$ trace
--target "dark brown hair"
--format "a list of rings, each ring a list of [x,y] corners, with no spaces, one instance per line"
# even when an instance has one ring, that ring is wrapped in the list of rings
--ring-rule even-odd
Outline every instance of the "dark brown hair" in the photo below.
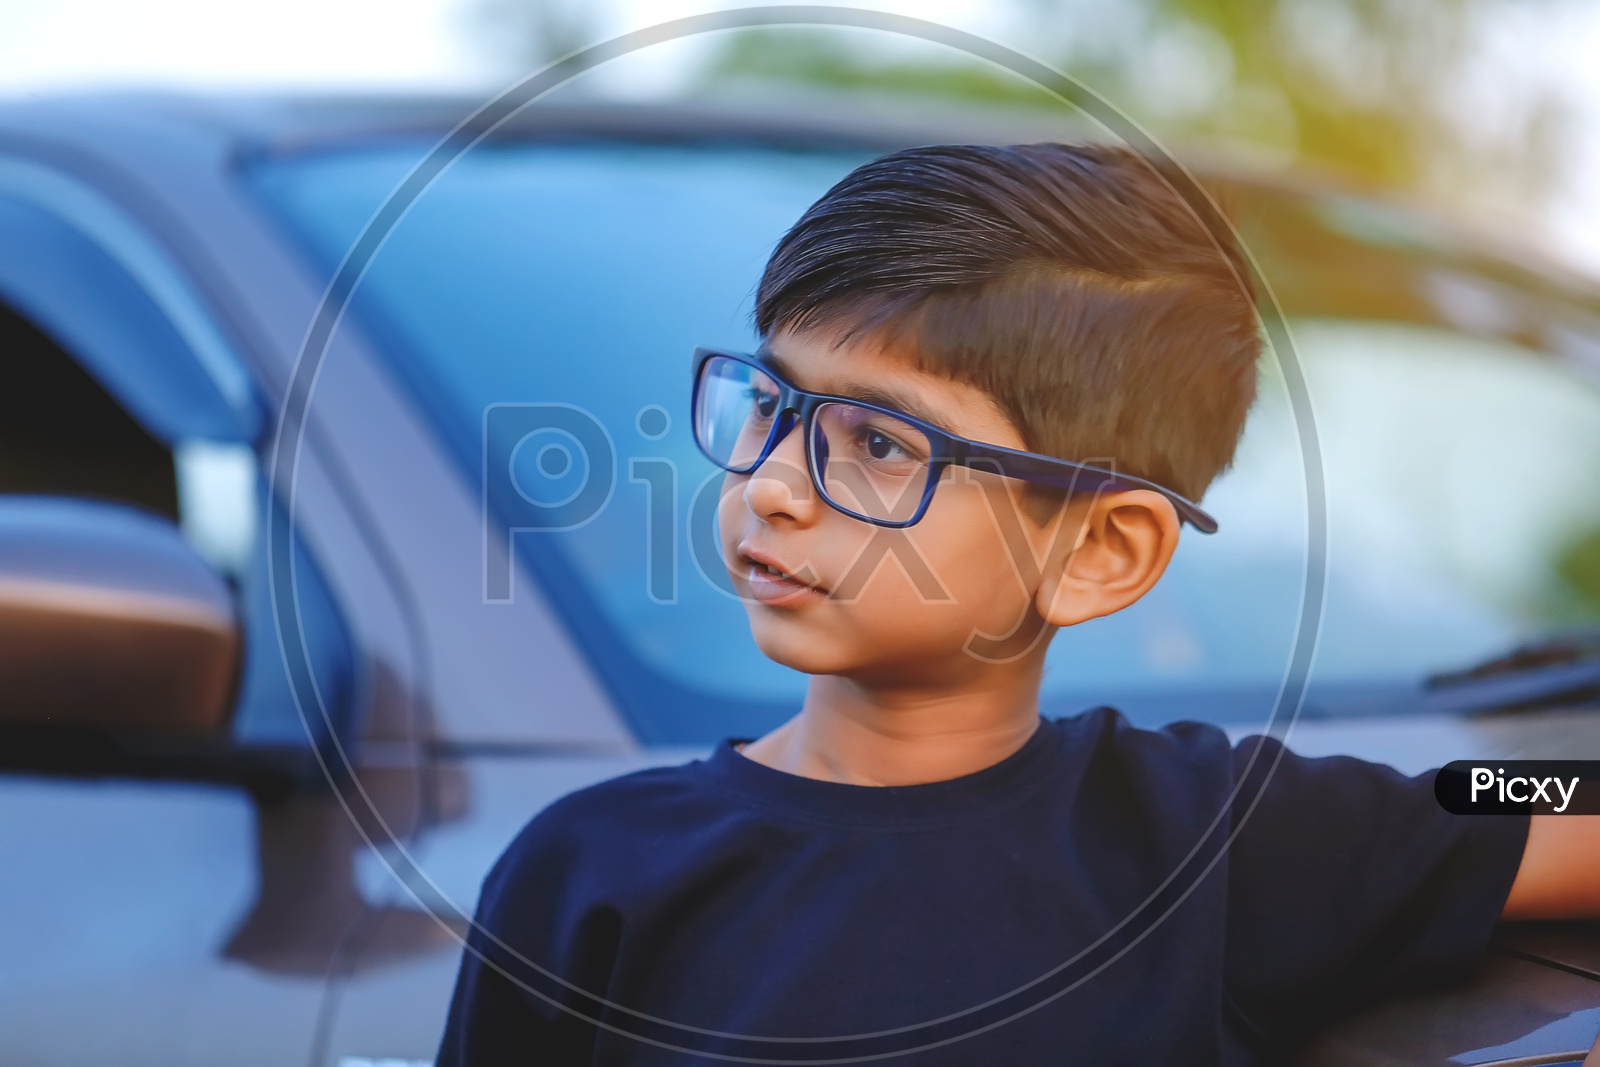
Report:
[[[1150,162],[1126,148],[1046,143],[1010,146],[950,145],[915,148],[881,157],[854,170],[813,204],[776,245],[758,288],[754,320],[762,338],[780,329],[835,331],[840,343],[859,337],[903,347],[919,368],[976,385],[993,396],[1032,450],[1074,460],[1103,460],[1197,500],[1230,462],[1255,392],[1260,339],[1247,277],[1231,236],[1196,210]]]

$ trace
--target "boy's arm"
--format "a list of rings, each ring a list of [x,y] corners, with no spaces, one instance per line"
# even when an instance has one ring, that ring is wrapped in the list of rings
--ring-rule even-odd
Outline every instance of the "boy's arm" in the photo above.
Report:
[[[1381,998],[1459,979],[1478,963],[1488,947],[1527,848],[1529,816],[1473,817],[1450,814],[1435,799],[1433,774],[1406,776],[1393,768],[1345,756],[1308,757],[1293,753],[1271,738],[1250,737],[1236,744],[1236,831],[1229,853],[1228,961],[1225,976],[1233,1003],[1269,1047],[1292,1043],[1334,1015]]]
[[[1600,816],[1532,815],[1522,859],[1501,916],[1508,920],[1600,918]]]

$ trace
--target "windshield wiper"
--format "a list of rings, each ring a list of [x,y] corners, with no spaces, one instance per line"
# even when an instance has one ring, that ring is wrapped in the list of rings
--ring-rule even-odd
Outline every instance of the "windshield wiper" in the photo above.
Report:
[[[1600,702],[1600,630],[1580,630],[1556,634],[1525,644],[1469,668],[1432,675],[1424,682],[1429,710],[1458,713],[1523,710]]]

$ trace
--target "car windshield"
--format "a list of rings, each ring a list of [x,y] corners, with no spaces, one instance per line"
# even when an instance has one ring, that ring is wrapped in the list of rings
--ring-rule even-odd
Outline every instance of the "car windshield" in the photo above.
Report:
[[[579,528],[517,534],[515,548],[584,647],[642,739],[693,743],[762,733],[797,707],[806,678],[766,660],[750,638],[742,606],[726,591],[710,530],[718,472],[695,450],[688,423],[690,353],[697,344],[750,350],[752,293],[767,255],[790,222],[866,154],[743,145],[501,142],[478,146],[443,172],[395,227],[359,286],[351,312],[409,388],[469,480],[482,484],[487,422],[498,405],[561,405],[599,423],[616,454],[611,497]],[[1314,406],[1330,519],[1328,590],[1313,676],[1315,709],[1336,713],[1372,694],[1413,690],[1425,676],[1476,661],[1551,629],[1600,617],[1600,391],[1545,354],[1442,327],[1353,318],[1300,318],[1291,322]],[[1262,363],[1260,397],[1234,463],[1204,497],[1221,530],[1208,538],[1186,530],[1167,576],[1132,609],[1059,633],[1048,658],[1043,707],[1051,715],[1113,702],[1138,721],[1266,719],[1282,684],[1299,617],[1306,566],[1307,484],[1301,434],[1276,355]],[[250,171],[251,182],[328,273],[427,145],[399,141],[260,160]],[[565,449],[507,448],[512,487],[490,484],[491,505],[511,527],[523,499],[555,508],[592,474]],[[567,433],[556,421],[523,434],[523,445]]]

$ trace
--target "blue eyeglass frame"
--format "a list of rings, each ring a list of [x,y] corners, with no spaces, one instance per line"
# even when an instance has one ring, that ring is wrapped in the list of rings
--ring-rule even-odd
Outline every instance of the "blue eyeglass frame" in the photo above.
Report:
[[[798,424],[802,430],[809,477],[821,500],[845,515],[886,528],[907,528],[923,518],[945,469],[953,465],[982,470],[1020,480],[1074,492],[1089,492],[1146,489],[1159,493],[1171,502],[1180,518],[1205,535],[1217,532],[1217,522],[1194,502],[1155,482],[1099,467],[977,441],[954,435],[931,423],[901,411],[848,396],[816,393],[791,384],[755,355],[700,345],[694,351],[690,423],[697,448],[716,466],[733,474],[747,474],[758,468]],[[904,521],[876,519],[850,510],[833,501],[819,481],[814,447],[813,412],[824,403],[844,403],[902,420],[924,433],[930,444],[927,481],[914,514]],[[716,459],[700,438],[697,414],[706,363],[718,356],[750,366],[772,380],[778,387],[778,409],[767,439],[754,462],[742,468],[730,467]]]

